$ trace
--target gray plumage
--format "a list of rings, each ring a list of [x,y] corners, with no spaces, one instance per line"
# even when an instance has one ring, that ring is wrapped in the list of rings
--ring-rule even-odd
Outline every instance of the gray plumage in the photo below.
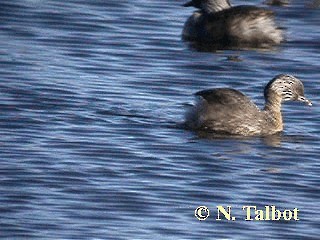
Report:
[[[300,101],[312,106],[311,102],[304,97],[304,88],[302,82],[294,76],[282,74],[272,79],[266,86],[264,91],[265,101],[265,108],[261,110],[246,96],[242,93],[236,90],[227,88],[221,88],[205,90],[196,93],[197,101],[195,106],[186,114],[186,126],[191,129],[196,130],[201,130],[219,133],[220,134],[231,134],[248,136],[257,135],[271,135],[283,130],[283,126],[281,110],[281,103],[285,101]]]
[[[183,6],[193,6],[198,8],[201,10],[193,12],[193,15],[189,17],[184,26],[182,36],[184,40],[193,41],[223,45],[224,46],[238,46],[263,47],[280,44],[284,40],[282,30],[276,26],[274,19],[274,15],[272,11],[252,6],[241,6],[231,7],[229,1],[225,0],[193,0]]]

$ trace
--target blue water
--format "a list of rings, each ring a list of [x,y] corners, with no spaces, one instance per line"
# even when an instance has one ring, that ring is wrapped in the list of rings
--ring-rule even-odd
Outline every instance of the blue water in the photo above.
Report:
[[[28,0],[2,0],[0,4],[0,209],[0,237],[6,239],[255,239],[263,237],[267,239],[318,239],[320,232],[320,176],[320,120],[319,94],[320,70],[320,10],[306,7],[307,1],[290,1],[289,7],[273,7],[279,24],[286,29],[287,42],[273,50],[199,52],[181,41],[181,30],[192,9],[180,7],[185,1],[153,0],[119,1],[85,0],[54,1]],[[268,138],[209,138],[180,128],[186,107],[193,103],[193,92],[212,87],[230,87],[239,89],[252,98],[259,106],[263,106],[263,86],[278,73],[289,73],[297,76],[304,82],[306,95],[315,105],[310,107],[295,103],[285,104],[283,110],[285,130],[281,135]],[[261,209],[266,205],[274,205],[281,210],[299,208],[299,221],[244,221],[243,205],[254,205]],[[215,221],[216,205],[232,206],[232,213],[237,217],[237,221]],[[199,205],[206,205],[211,211],[211,215],[205,222],[195,219],[194,212]],[[262,1],[234,1],[234,4],[253,4],[262,6]],[[230,61],[230,57],[236,57],[241,61]]]

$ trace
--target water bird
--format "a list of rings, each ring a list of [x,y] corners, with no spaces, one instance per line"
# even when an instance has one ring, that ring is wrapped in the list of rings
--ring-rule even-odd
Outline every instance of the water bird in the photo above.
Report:
[[[223,47],[236,46],[244,47],[263,48],[277,45],[284,41],[283,32],[276,24],[274,20],[274,13],[270,10],[254,6],[243,5],[231,7],[229,0],[192,0],[182,5],[188,7],[192,6],[198,8],[186,21],[182,33],[182,39],[189,41],[213,44],[219,45]]]
[[[281,74],[276,76],[265,86],[264,90],[265,106],[261,111],[249,98],[238,90],[227,88],[218,88],[205,90],[195,93],[197,100],[195,105],[187,112],[185,124],[188,129],[197,130],[220,134],[250,136],[268,136],[283,131],[283,123],[281,111],[281,106],[283,102],[290,101],[299,101],[311,106],[312,104],[304,95],[304,87],[302,82],[297,78],[291,75],[285,74]]]

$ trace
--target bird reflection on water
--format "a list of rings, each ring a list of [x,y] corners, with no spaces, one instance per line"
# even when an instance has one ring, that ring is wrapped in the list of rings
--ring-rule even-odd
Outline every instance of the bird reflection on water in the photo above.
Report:
[[[232,140],[240,141],[242,142],[247,141],[251,141],[255,142],[259,137],[246,136],[236,135],[232,135],[218,134],[210,132],[204,131],[194,131],[195,135],[196,133],[197,138],[211,140],[209,141],[222,140],[227,140],[225,141]],[[284,139],[288,139],[281,132],[276,134],[260,137],[261,142],[268,146],[275,147],[281,147],[281,143]]]

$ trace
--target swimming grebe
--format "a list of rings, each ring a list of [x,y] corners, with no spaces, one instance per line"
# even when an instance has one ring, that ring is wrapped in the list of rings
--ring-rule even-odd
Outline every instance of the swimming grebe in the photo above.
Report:
[[[264,90],[265,104],[264,109],[260,110],[249,98],[237,90],[226,88],[219,88],[200,91],[195,94],[198,99],[197,104],[186,114],[186,126],[190,129],[197,130],[201,130],[213,132],[220,134],[225,134],[249,136],[258,135],[262,136],[274,134],[283,130],[283,124],[281,110],[281,104],[285,101],[298,101],[303,102],[310,106],[313,104],[304,97],[304,87],[301,81],[296,77],[289,75],[281,74],[273,78],[266,86]]]
[[[201,42],[220,45],[224,47],[233,46],[258,47],[267,47],[279,44],[284,40],[282,30],[276,26],[274,19],[274,15],[272,11],[253,6],[238,6],[232,7],[229,0],[193,0],[183,5],[187,7],[192,6],[201,9],[194,12],[192,16],[189,17],[184,26],[182,36],[184,40]]]

